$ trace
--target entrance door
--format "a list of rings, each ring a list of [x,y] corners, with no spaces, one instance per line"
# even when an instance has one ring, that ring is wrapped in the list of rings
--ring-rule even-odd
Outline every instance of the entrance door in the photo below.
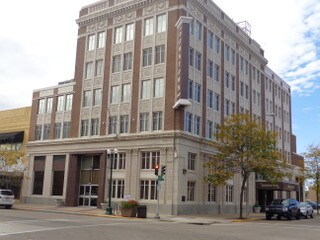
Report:
[[[82,184],[84,185],[80,185],[79,200],[79,206],[90,207],[97,207],[98,191],[98,185],[94,184]]]

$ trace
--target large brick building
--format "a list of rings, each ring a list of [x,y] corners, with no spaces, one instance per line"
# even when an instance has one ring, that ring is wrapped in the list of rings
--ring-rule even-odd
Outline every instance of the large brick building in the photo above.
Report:
[[[82,8],[77,23],[79,27],[74,79],[49,88],[34,90],[28,151],[31,157],[28,176],[24,191],[24,202],[53,203],[55,199],[62,198],[67,206],[98,206],[106,200],[110,167],[107,149],[118,150],[117,158],[113,166],[112,201],[116,203],[128,195],[147,205],[149,211],[154,210],[157,202],[156,178],[153,168],[155,164],[166,165],[166,175],[160,191],[160,211],[173,214],[188,213],[213,213],[238,211],[239,193],[239,175],[229,180],[225,186],[214,187],[204,182],[205,171],[202,165],[215,150],[209,143],[215,140],[214,133],[227,115],[238,113],[248,113],[266,123],[269,129],[279,132],[278,149],[285,155],[288,163],[292,164],[292,150],[291,103],[290,87],[268,67],[263,49],[211,0],[110,0],[98,2]],[[253,177],[247,187],[249,206],[258,200],[262,205],[274,197],[288,196],[298,197],[300,189],[295,179],[285,179],[275,187]],[[292,165],[293,170],[299,168]]]

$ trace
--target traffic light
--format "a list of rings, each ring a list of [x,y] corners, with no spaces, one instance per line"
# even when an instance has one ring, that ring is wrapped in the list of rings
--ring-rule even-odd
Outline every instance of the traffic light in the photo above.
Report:
[[[161,171],[161,176],[164,176],[166,173],[166,166],[164,166],[166,165],[162,166]]]
[[[154,168],[154,173],[157,177],[159,173],[159,165],[155,165]]]

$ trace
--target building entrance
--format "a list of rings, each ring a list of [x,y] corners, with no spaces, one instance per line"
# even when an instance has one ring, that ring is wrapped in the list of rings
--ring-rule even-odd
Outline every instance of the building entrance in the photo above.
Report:
[[[94,184],[82,184],[84,185],[80,185],[79,200],[79,206],[90,207],[97,207],[98,193],[98,185]]]

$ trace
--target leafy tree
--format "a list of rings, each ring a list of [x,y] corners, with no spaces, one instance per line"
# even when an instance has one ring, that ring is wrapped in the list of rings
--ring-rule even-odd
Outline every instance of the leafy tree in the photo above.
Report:
[[[9,189],[9,185],[11,185],[16,181],[20,181],[21,179],[21,175],[16,173],[22,173],[25,169],[25,152],[23,149],[12,147],[15,145],[11,145],[9,144],[7,145],[0,145],[0,172],[3,176],[0,180],[0,185],[4,186]]]
[[[305,178],[310,180],[311,184],[315,190],[317,199],[317,204],[319,204],[320,184],[320,145],[319,145],[312,144],[307,147],[307,151],[308,152],[304,153],[305,159]],[[317,214],[319,214],[319,208],[317,208]]]
[[[281,159],[281,155],[276,149],[276,133],[269,131],[259,122],[251,119],[249,115],[241,114],[237,114],[225,119],[225,125],[220,127],[216,136],[219,142],[218,144],[214,144],[218,151],[218,153],[212,156],[212,160],[206,163],[205,166],[208,170],[208,176],[206,177],[206,181],[216,186],[221,184],[225,184],[228,179],[232,178],[235,174],[239,174],[242,178],[240,196],[240,214],[239,218],[243,218],[243,196],[247,180],[248,180],[251,173],[261,174],[265,180],[275,182],[288,174],[283,170],[286,168],[286,164]]]

